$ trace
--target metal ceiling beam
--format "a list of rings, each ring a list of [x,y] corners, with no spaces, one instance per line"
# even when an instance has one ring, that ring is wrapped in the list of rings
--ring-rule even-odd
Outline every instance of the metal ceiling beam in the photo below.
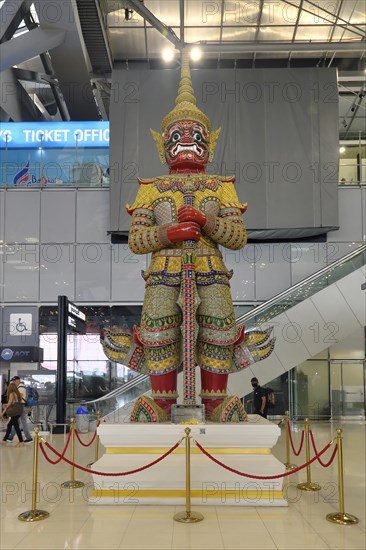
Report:
[[[26,13],[28,13],[33,2],[33,0],[12,0],[12,2],[4,2],[4,3],[0,10],[0,42],[10,40],[18,28]]]
[[[65,31],[59,29],[47,30],[38,27],[0,45],[0,70],[1,72],[30,59],[45,52],[53,49],[59,46],[64,42],[65,36]]]
[[[48,51],[40,54],[40,59],[45,71],[45,78],[49,77],[49,85],[54,97],[56,105],[59,111],[61,118],[65,121],[70,121],[70,116],[67,107],[55,77],[54,70],[52,66],[50,55]],[[28,29],[31,30],[38,28],[38,24],[34,20],[30,12],[30,10],[24,17],[24,21]]]
[[[128,3],[135,12],[145,19],[168,40],[174,44],[177,49],[182,49],[182,43],[172,29],[163,23],[150,12],[140,0],[128,0]]]
[[[180,0],[180,40],[183,45],[185,41],[185,36],[184,31],[185,33],[184,23],[185,17],[184,4],[184,0]]]
[[[334,14],[328,10],[321,6],[321,3],[316,4],[309,0],[306,0],[308,4],[325,13],[333,17],[336,17],[336,22],[335,20],[334,25],[337,25],[339,20],[340,21],[348,26],[354,27],[356,29],[365,35],[364,29],[360,26],[344,19],[339,16],[340,10],[338,11],[337,15]],[[353,10],[355,9],[357,2],[355,2]],[[320,15],[319,16],[320,18],[324,18]]]
[[[70,0],[63,2],[56,2],[52,0],[43,0],[34,4],[36,8],[40,24],[44,28],[52,30],[56,27],[66,31],[66,36],[62,45],[52,50],[51,57],[53,72],[56,77],[71,120],[99,120],[98,110],[96,105],[90,80],[91,76],[91,65],[81,30],[80,20],[75,0]],[[55,9],[57,9],[57,19],[55,15]]]
[[[21,84],[19,82],[11,69],[2,72],[1,77],[0,99],[1,107],[14,122],[46,121],[44,117]]]
[[[303,5],[304,0],[301,0],[300,3],[298,10],[297,16],[294,28],[293,36],[292,37],[292,43],[293,41],[294,43],[297,32],[301,15],[301,13]]]
[[[350,116],[350,120],[348,123],[347,119],[348,113],[346,114],[345,118],[347,125],[347,129],[345,134],[344,135],[344,139],[346,139],[351,129],[353,123],[357,115],[358,111],[365,96],[365,89],[366,85],[364,82],[358,94],[348,112],[352,113]]]
[[[214,43],[200,42],[203,51],[217,53],[243,53],[247,52],[251,53],[274,52],[302,52],[313,51],[317,52],[328,51],[350,52],[363,51],[366,46],[366,41],[352,41],[348,42],[308,42],[304,43],[296,42],[262,42],[257,43],[243,42],[236,42]]]
[[[54,81],[54,77],[38,72],[27,69],[15,68],[14,67],[13,72],[17,79],[20,80],[47,85]]]

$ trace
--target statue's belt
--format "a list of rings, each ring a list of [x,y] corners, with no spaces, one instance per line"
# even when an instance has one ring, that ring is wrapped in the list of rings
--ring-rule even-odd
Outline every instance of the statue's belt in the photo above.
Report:
[[[194,248],[194,254],[196,257],[211,256],[216,256],[222,258],[221,252],[217,248],[203,247]],[[159,251],[153,253],[153,257],[181,257],[182,253],[181,247],[176,249],[163,249]]]

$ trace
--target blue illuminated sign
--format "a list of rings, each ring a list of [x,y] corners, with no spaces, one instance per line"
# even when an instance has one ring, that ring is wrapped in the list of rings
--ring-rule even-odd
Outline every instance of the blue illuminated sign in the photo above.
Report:
[[[78,146],[85,148],[90,147],[109,147],[109,121],[90,121],[88,122],[66,122],[2,123],[0,130],[0,148],[5,148],[6,146],[10,149],[42,147],[43,148],[74,148]]]

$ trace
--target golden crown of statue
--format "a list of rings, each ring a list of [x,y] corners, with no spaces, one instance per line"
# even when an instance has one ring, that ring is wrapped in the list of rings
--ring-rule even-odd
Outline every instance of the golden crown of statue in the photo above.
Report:
[[[161,125],[163,133],[175,122],[185,120],[191,120],[199,123],[210,133],[209,142],[209,161],[212,161],[216,144],[221,128],[210,132],[211,123],[209,119],[197,106],[191,79],[189,60],[189,48],[182,49],[181,77],[177,96],[173,110],[168,113],[164,118]],[[152,136],[156,143],[160,159],[163,164],[165,163],[165,157],[163,141],[163,136],[154,130],[150,129]]]
[[[210,120],[196,105],[196,100],[192,84],[189,62],[189,49],[183,49],[182,52],[181,75],[179,87],[174,109],[164,117],[161,127],[163,132],[175,122],[183,120],[193,120],[203,125],[208,132],[210,129]]]

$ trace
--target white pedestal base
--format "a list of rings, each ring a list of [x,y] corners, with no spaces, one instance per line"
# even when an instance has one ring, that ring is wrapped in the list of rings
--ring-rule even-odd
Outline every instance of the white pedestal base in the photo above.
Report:
[[[215,463],[202,453],[195,444],[194,439],[207,451],[226,466],[250,475],[269,476],[284,473],[286,467],[273,456],[272,449],[281,433],[279,427],[256,415],[249,415],[249,421],[242,424],[209,424],[189,425],[191,432],[191,505],[288,506],[282,492],[283,478],[273,480],[253,479],[236,474]],[[90,504],[152,505],[185,505],[186,493],[186,475],[185,446],[184,439],[180,446],[171,454],[157,464],[142,471],[129,475],[105,476],[93,474],[95,487],[89,499]],[[184,436],[187,425],[173,424],[128,424],[99,425],[98,432],[101,443],[105,448],[105,454],[92,466],[92,470],[107,473],[121,473],[137,469],[152,462],[164,454]]]

